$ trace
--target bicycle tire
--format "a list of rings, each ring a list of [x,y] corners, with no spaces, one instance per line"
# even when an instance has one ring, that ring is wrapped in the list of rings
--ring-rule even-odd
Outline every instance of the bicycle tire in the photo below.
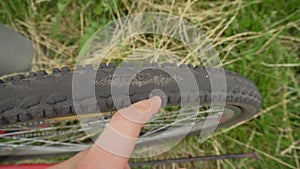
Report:
[[[73,73],[67,66],[60,69],[55,67],[50,75],[46,71],[30,72],[27,77],[20,75],[12,76],[0,81],[0,126],[35,120],[76,115],[75,112],[72,97],[72,81]],[[239,122],[252,117],[260,111],[261,101],[261,96],[256,86],[248,79],[234,72],[225,70],[226,82],[227,82],[226,105],[238,106],[242,110],[243,114],[228,125]],[[167,105],[178,105],[182,99],[179,89],[168,74],[160,70],[151,69],[147,69],[139,74],[130,82],[130,91],[129,95],[132,103],[149,97],[149,93],[155,88],[159,88],[165,92]],[[117,67],[113,64],[101,64],[95,71],[91,65],[84,66],[77,66],[76,73],[96,72],[96,79],[100,79],[95,85],[97,104],[102,112],[112,111],[116,109],[111,96],[111,87],[109,81],[111,81],[114,73]],[[181,65],[177,67],[175,64],[166,63],[160,66],[156,63],[146,63],[145,65],[150,65],[157,68],[167,68],[177,71],[184,66],[188,67],[194,76],[198,84],[199,90],[199,100],[201,104],[209,103],[212,97],[211,93],[210,84],[207,71],[214,72],[212,76],[217,76],[221,75],[221,71],[216,68],[212,68],[201,66]],[[124,73],[138,66],[136,63],[128,63],[123,65]],[[153,77],[170,79],[165,81],[148,81]],[[125,107],[129,105],[121,105]]]

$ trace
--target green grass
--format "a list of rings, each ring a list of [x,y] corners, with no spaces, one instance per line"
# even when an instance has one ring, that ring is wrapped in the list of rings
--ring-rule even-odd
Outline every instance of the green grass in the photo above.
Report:
[[[206,162],[183,163],[179,165],[194,168],[300,168],[300,106],[299,102],[300,96],[300,15],[300,0],[278,1],[274,0],[256,1],[199,1],[191,3],[182,1],[177,2],[172,5],[172,1],[152,1],[122,2],[117,0],[113,1],[94,1],[80,0],[72,1],[68,0],[58,1],[13,1],[5,0],[0,2],[0,21],[32,40],[38,55],[33,62],[32,70],[44,69],[49,70],[53,67],[73,66],[75,62],[75,58],[85,42],[93,32],[113,19],[130,14],[147,11],[165,12],[183,16],[200,28],[207,34],[219,52],[225,68],[239,73],[252,80],[258,87],[262,96],[262,110],[260,116],[246,123],[232,129],[219,132],[204,143],[199,144],[197,136],[188,137],[172,150],[164,154],[150,159],[159,159],[205,155],[238,153],[256,151],[262,157],[259,161],[251,159],[226,160]],[[168,168],[174,167],[169,164]]]

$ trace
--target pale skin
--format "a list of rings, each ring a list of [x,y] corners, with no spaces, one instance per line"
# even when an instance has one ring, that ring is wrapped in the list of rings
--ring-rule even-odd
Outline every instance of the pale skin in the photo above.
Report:
[[[123,157],[107,151],[103,149],[98,145],[94,144],[88,149],[79,153],[73,157],[63,162],[53,166],[49,169],[83,169],[81,168],[90,169],[105,169],[109,167],[111,169],[130,169],[128,163],[129,157]],[[133,138],[138,138],[140,131],[144,124],[145,123],[134,122],[123,116],[118,111],[111,119],[109,123],[112,128],[126,136]],[[150,118],[153,115],[158,111],[161,105],[161,99],[157,96],[152,97],[152,98],[140,101],[126,108],[128,111],[132,111],[137,110],[142,113],[143,113]],[[122,144],[121,142],[117,144]]]

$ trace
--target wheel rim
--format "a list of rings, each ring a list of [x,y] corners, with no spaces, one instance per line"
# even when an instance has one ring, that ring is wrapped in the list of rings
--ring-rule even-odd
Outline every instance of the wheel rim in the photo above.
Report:
[[[92,143],[88,141],[90,137],[94,137],[98,135],[109,121],[109,119],[112,115],[112,113],[102,113],[101,117],[98,113],[99,120],[95,122],[103,124],[103,128],[93,136],[87,136],[79,122],[68,116],[68,122],[59,122],[65,119],[65,118],[52,119],[43,121],[35,121],[27,123],[22,127],[20,123],[19,126],[8,126],[5,128],[1,128],[2,134],[0,134],[0,156],[38,155],[60,153],[77,152],[88,148]],[[208,109],[204,107],[198,107],[203,111],[196,112],[188,111],[196,107],[187,107],[185,110],[186,112],[183,117],[174,123],[174,120],[178,114],[178,111],[170,111],[163,116],[164,111],[157,114],[146,124],[142,130],[141,138],[153,135],[153,136],[157,136],[171,126],[177,126],[177,132],[165,133],[158,139],[170,139],[179,135],[186,134],[184,133],[180,133],[180,128],[188,124],[189,123],[194,125],[190,132],[198,132],[202,129],[204,118],[219,118],[220,124],[224,124],[236,118],[241,114],[241,110],[236,106],[226,106],[225,110],[223,114],[216,108],[212,109]],[[145,145],[150,143],[137,141],[137,145]],[[196,116],[198,118],[193,121]],[[35,128],[31,126],[36,125]],[[94,118],[91,114],[90,116]]]

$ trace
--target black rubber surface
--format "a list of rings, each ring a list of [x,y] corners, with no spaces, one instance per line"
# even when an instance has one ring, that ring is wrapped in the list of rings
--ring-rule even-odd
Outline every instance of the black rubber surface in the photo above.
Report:
[[[142,67],[144,70],[136,74],[136,71],[142,68],[135,63],[125,63],[117,69],[120,74],[113,76],[116,68],[114,64],[101,64],[97,70],[90,65],[76,67],[75,73],[66,67],[59,69],[55,67],[51,75],[44,71],[32,72],[27,76],[19,75],[0,80],[0,125],[6,125],[18,122],[23,122],[42,119],[75,115],[74,104],[72,97],[72,82],[74,74],[79,77],[84,84],[95,84],[96,102],[90,102],[92,95],[87,93],[84,88],[74,88],[74,98],[79,105],[80,111],[89,113],[95,111],[95,106],[98,106],[102,112],[106,112],[130,105],[131,103],[125,100],[126,96],[122,95],[116,97],[118,100],[114,102],[111,95],[111,85],[121,90],[126,89],[126,85],[122,82],[133,76],[135,77],[130,81],[129,92],[125,93],[129,96],[132,103],[149,97],[150,93],[159,89],[164,93],[164,97],[163,101],[170,105],[178,105],[182,102],[187,104],[200,103],[209,103],[212,97],[218,100],[219,94],[211,95],[211,77],[222,77],[222,71],[215,68],[208,68],[200,66],[182,65],[178,67],[174,64],[166,63],[161,66],[155,63],[145,63]],[[226,94],[226,104],[238,106],[246,113],[250,111],[249,107],[252,107],[251,112],[251,117],[260,111],[261,98],[258,89],[251,81],[236,73],[225,70],[226,81],[227,85],[226,90],[221,92]],[[176,83],[176,79],[184,84],[189,84],[189,78],[183,72],[188,69],[197,83],[198,89],[192,88],[180,92],[180,84]],[[95,82],[90,82],[86,83],[85,80],[88,80],[95,75]],[[111,83],[114,78],[118,83]],[[195,95],[195,90],[198,90],[199,95]],[[226,84],[217,84],[221,86]],[[240,119],[244,121],[245,117]]]

